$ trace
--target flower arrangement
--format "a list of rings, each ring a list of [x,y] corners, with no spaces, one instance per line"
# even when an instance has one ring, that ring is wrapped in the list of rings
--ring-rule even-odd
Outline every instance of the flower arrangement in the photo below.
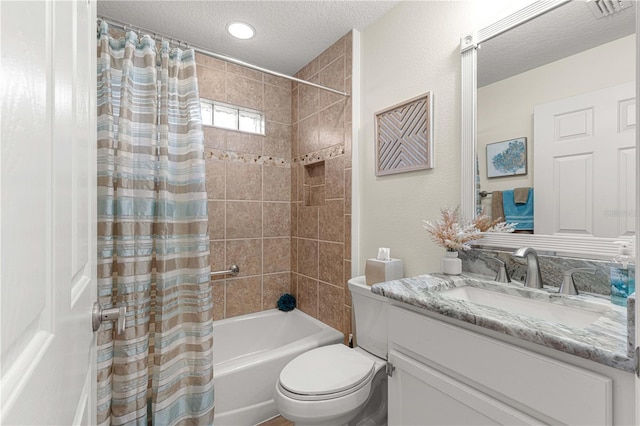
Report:
[[[433,242],[449,251],[466,250],[471,249],[470,242],[482,238],[484,232],[513,232],[516,224],[508,224],[501,219],[491,220],[484,212],[478,215],[478,217],[469,223],[461,223],[459,216],[459,208],[453,209],[445,207],[441,209],[441,219],[434,223],[429,221],[423,220],[423,226],[429,233]]]

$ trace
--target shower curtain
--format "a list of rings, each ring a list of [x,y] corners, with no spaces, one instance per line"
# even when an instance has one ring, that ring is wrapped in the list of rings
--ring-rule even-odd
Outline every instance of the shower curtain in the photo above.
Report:
[[[103,306],[126,306],[126,330],[118,336],[108,322],[98,332],[98,425],[146,425],[149,419],[153,425],[212,424],[214,404],[212,352],[212,300],[210,277],[203,141],[194,52],[190,50],[171,49],[165,41],[158,50],[154,40],[148,36],[139,37],[133,32],[127,32],[124,38],[116,39],[109,36],[107,23],[101,22],[98,40],[98,117],[98,298]]]

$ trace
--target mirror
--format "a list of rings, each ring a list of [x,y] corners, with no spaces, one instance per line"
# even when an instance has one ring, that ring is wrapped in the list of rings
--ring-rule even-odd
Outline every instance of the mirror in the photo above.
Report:
[[[464,166],[472,170],[463,173],[463,212],[473,215],[480,206],[486,213],[499,215],[520,223],[521,231],[532,235],[497,235],[485,237],[479,244],[511,248],[530,245],[540,250],[608,258],[616,251],[612,241],[635,235],[636,115],[635,101],[636,85],[636,6],[626,1],[619,12],[598,19],[592,8],[597,2],[557,1],[551,5],[547,2],[538,2],[478,32],[475,41],[472,36],[462,39],[463,71],[463,144]],[[515,192],[523,200],[513,209],[515,188],[533,188]],[[474,73],[477,78],[477,87],[466,82],[473,82]],[[474,102],[477,106],[475,117],[471,117]]]

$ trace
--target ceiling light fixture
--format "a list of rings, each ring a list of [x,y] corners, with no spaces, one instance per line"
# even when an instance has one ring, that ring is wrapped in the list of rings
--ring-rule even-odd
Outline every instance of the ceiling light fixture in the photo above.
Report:
[[[256,32],[254,28],[250,25],[242,22],[232,22],[227,25],[227,30],[233,37],[244,40],[253,38]]]

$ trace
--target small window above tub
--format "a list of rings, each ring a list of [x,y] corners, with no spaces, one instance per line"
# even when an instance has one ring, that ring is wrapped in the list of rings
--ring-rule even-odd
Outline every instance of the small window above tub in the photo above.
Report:
[[[220,102],[205,99],[201,99],[201,103],[202,125],[207,126],[261,135],[265,135],[265,121],[263,112]]]

